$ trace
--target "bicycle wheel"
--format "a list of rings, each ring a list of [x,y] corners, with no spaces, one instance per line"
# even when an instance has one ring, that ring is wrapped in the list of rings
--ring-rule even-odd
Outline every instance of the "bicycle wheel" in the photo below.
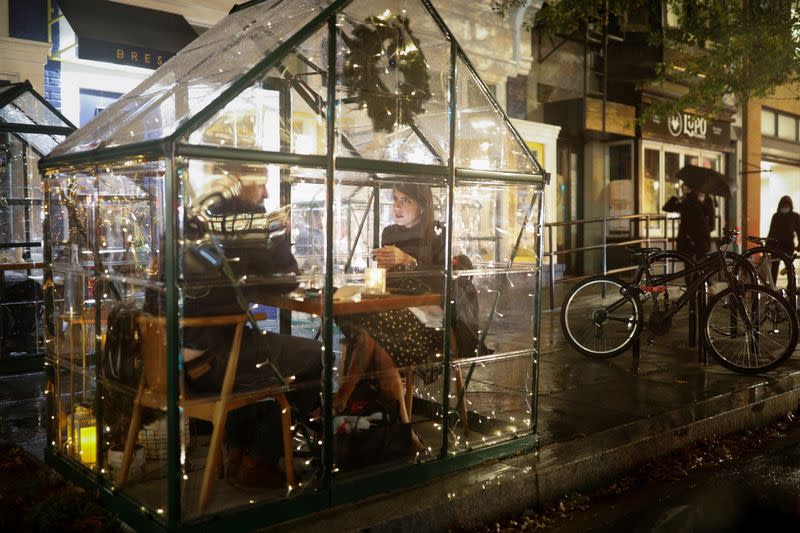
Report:
[[[581,353],[590,357],[605,358],[615,356],[627,349],[631,342],[638,334],[643,320],[641,306],[635,293],[629,285],[617,278],[605,276],[594,276],[579,283],[570,290],[564,300],[561,312],[562,329],[568,342]]]
[[[776,291],[760,286],[748,285],[736,290],[729,287],[715,296],[708,305],[703,322],[703,331],[712,356],[724,367],[740,373],[753,374],[768,371],[777,367],[794,352],[798,338],[798,322],[789,304]]]
[[[761,281],[758,275],[756,268],[747,258],[731,251],[724,252],[726,264],[728,269],[738,281],[742,285],[761,285]],[[724,285],[726,289],[728,285],[727,279],[720,269],[705,273],[704,281],[710,285]],[[702,260],[706,260],[719,253],[717,252],[709,252]],[[716,293],[722,292],[722,289]]]
[[[784,291],[791,306],[796,309],[795,293],[797,292],[796,273],[793,262],[794,260],[791,255],[770,246],[758,246],[745,251],[741,254],[752,263],[757,256],[759,260],[757,271],[760,277],[766,286],[779,292]],[[778,270],[781,274],[785,272],[787,283],[785,287],[776,287],[777,280],[773,279],[771,265],[774,261],[783,268]]]

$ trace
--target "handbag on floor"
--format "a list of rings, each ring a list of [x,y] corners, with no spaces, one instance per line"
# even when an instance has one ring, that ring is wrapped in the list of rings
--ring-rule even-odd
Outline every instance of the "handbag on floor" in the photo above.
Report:
[[[399,407],[383,401],[377,388],[370,380],[364,379],[358,384],[349,401],[346,409],[338,416],[334,418],[334,448],[335,462],[338,468],[352,470],[384,462],[406,458],[414,455],[411,424],[399,422]]]

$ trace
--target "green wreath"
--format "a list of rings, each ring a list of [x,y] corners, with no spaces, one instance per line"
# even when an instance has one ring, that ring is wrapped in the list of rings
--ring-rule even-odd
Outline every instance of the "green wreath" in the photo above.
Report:
[[[386,14],[367,18],[363,24],[356,25],[351,36],[342,36],[350,50],[343,68],[343,76],[349,98],[353,96],[358,104],[365,106],[375,131],[393,132],[397,124],[413,124],[414,116],[423,112],[425,102],[431,98],[427,63],[419,41],[410,30],[408,17]],[[387,74],[392,70],[398,70],[403,75],[395,94],[381,78],[381,74]]]

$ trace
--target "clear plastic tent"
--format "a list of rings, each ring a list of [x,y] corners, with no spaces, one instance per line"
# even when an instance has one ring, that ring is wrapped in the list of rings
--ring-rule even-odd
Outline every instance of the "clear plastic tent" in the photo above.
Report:
[[[65,459],[96,474],[118,500],[147,522],[174,524],[219,517],[234,524],[241,508],[259,527],[377,493],[401,483],[420,483],[439,473],[534,447],[543,192],[546,176],[428,0],[262,0],[241,5],[42,160],[46,220],[45,251],[50,257],[48,358],[55,369],[49,382],[56,399],[48,437],[51,461]],[[223,461],[218,424],[205,436],[189,420],[204,417],[191,403],[197,323],[216,328],[221,316],[236,320],[246,341],[224,342],[228,361],[245,358],[237,369],[273,369],[286,399],[273,390],[263,397],[282,422],[262,436],[283,455],[272,490],[249,491],[217,476]],[[387,267],[377,263],[372,251],[394,244],[391,238],[405,231],[397,207],[413,201],[425,213],[430,256]],[[116,373],[102,347],[122,304],[140,314],[142,372]],[[358,363],[354,341],[372,313],[394,325],[398,337],[413,329],[412,340],[381,339],[392,362],[381,370]],[[390,396],[391,406],[358,421],[333,404],[346,386],[356,384],[357,395]],[[369,456],[356,449],[359,431],[399,420],[393,448]],[[269,262],[287,242],[296,267],[281,273]],[[98,428],[107,437],[105,448],[76,441],[75,435]],[[313,418],[294,400],[305,393],[322,402]],[[256,334],[288,347],[277,358]],[[156,432],[163,449],[148,451],[148,431]],[[277,365],[289,361],[311,365],[284,373]],[[158,421],[137,410],[149,400]],[[228,306],[220,313],[208,297],[217,296]],[[466,335],[456,332],[458,322],[470,324]],[[139,444],[149,456],[136,459]]]
[[[34,90],[31,84],[26,82],[0,86],[0,301],[2,308],[0,315],[0,373],[42,369],[43,338],[42,329],[43,303],[41,294],[42,240],[43,235],[41,182],[37,162],[75,129],[72,125]]]

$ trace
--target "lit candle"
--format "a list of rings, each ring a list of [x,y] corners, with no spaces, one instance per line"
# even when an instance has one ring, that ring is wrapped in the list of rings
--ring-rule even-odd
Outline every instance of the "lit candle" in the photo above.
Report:
[[[365,294],[381,294],[385,293],[386,283],[386,268],[377,268],[369,267],[365,269]]]
[[[95,464],[97,459],[96,434],[97,429],[93,426],[85,427],[80,428],[80,458],[83,463],[90,465]]]

